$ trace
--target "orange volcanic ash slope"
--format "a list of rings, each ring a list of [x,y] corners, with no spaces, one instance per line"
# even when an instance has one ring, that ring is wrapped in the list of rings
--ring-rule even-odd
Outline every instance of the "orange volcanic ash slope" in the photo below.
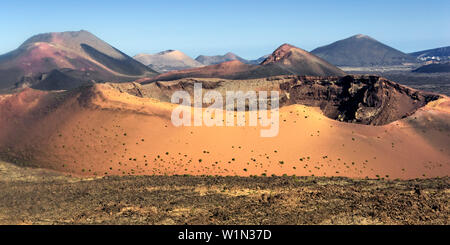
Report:
[[[65,92],[44,92],[28,89],[16,94],[0,97],[0,154],[3,159],[18,163],[37,166],[77,175],[169,175],[180,174],[203,175],[287,175],[344,176],[362,178],[407,178],[448,176],[450,172],[450,147],[448,143],[450,138],[450,101],[447,97],[431,102],[408,117],[383,126],[373,126],[340,122],[325,117],[319,108],[300,105],[291,105],[280,108],[280,127],[278,136],[271,138],[260,138],[260,127],[174,127],[170,120],[171,112],[175,105],[148,98],[141,98],[120,92],[106,83]]]

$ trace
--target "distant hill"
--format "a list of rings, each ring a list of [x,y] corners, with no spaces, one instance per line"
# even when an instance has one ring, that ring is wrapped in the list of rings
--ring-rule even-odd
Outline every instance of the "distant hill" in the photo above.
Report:
[[[266,55],[265,55],[257,59],[253,60],[248,60],[248,62],[246,63],[251,64],[258,65],[262,63],[265,59],[271,55],[272,54],[268,54]]]
[[[443,47],[432,49],[425,50],[411,53],[409,55],[416,57],[419,61],[439,60],[440,61],[449,61],[450,59],[450,46],[446,46],[448,47]]]
[[[193,59],[182,52],[177,50],[169,50],[161,52],[154,54],[139,54],[133,57],[140,62],[158,72],[162,73],[175,70],[180,70],[204,66],[203,64]]]
[[[376,66],[381,66],[400,65],[404,63],[408,63],[415,62],[415,58],[411,56],[384,44],[366,35],[358,34],[342,40],[340,40],[325,46],[317,48],[310,52],[337,66],[363,67]]]
[[[270,55],[259,65],[246,64],[238,60],[229,61],[218,64],[203,67],[165,73],[152,78],[138,81],[144,83],[155,81],[167,81],[190,77],[203,78],[247,79],[260,78],[282,75],[329,76],[342,76],[346,73],[320,58],[304,50],[288,44],[283,44]]]
[[[254,65],[245,64],[237,60],[231,60],[233,61],[228,61],[218,64],[206,66],[198,68],[194,68],[183,70],[177,71],[173,71],[166,73],[161,74],[155,77],[150,78],[142,80],[137,82],[145,83],[155,81],[167,81],[176,80],[182,78],[192,77],[207,78],[219,78],[238,79],[246,76],[250,76],[250,73],[255,70],[256,66]]]
[[[413,71],[413,72],[422,73],[435,73],[450,72],[450,62],[446,62],[448,63],[431,64],[422,66],[414,70]]]
[[[50,73],[54,70],[59,70],[63,73],[67,71],[78,71],[79,76],[76,76],[84,81],[113,81],[134,80],[138,77],[153,76],[158,73],[149,68],[108,44],[87,31],[77,31],[75,32],[45,33],[34,36],[25,41],[19,48],[6,54],[0,56],[0,89],[32,84],[39,81],[43,74]],[[90,78],[91,73],[96,75]]]
[[[270,54],[265,55],[257,59],[253,60],[248,60],[229,52],[230,53],[228,53],[224,55],[211,56],[207,56],[201,55],[196,58],[196,60],[205,65],[209,65],[218,64],[229,61],[237,60],[245,64],[258,65],[266,59]]]
[[[229,52],[224,55],[208,56],[202,55],[198,56],[195,60],[205,65],[211,65],[218,64],[229,61],[237,60],[243,63],[248,63],[248,61],[247,60],[242,58],[235,54],[230,52]]]
[[[211,56],[207,56],[201,55],[196,58],[197,61],[205,65],[209,65],[218,64],[229,61],[237,60],[245,64],[258,65],[266,59],[270,54],[265,55],[257,59],[253,60],[248,60],[229,52],[230,53],[228,53],[224,55]]]

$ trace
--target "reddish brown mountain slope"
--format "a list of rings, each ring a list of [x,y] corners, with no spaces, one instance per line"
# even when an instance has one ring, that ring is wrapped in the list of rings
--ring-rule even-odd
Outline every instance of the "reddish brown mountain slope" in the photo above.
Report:
[[[47,73],[57,70],[63,73],[70,71],[78,71],[76,75],[72,72],[71,77],[80,79],[72,79],[76,81],[80,80],[89,81],[93,80],[98,81],[110,80],[114,81],[118,78],[128,77],[128,81],[135,79],[137,77],[157,75],[157,73],[106,43],[87,31],[78,31],[76,32],[68,32],[40,34],[32,37],[26,41],[16,50],[0,56],[0,89],[10,88],[16,84],[20,86],[32,86],[47,79]]]
[[[203,78],[247,79],[260,78],[281,75],[298,75],[321,76],[344,76],[345,72],[316,56],[311,54],[306,51],[288,44],[284,44],[278,48],[259,65],[253,65],[245,64],[237,60],[225,62],[220,64],[207,66],[204,67],[171,72],[159,75],[153,78],[137,81],[145,83],[156,81],[167,81],[190,77]]]

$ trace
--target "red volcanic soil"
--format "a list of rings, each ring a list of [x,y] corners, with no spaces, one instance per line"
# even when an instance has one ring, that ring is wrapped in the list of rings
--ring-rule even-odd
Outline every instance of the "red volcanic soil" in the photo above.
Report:
[[[261,67],[269,67],[272,69],[276,68],[285,70],[290,71],[295,74],[303,75],[324,76],[342,76],[346,75],[345,72],[324,60],[300,48],[287,44],[283,44],[261,63]]]
[[[276,50],[268,57],[261,63],[261,65],[265,65],[276,62],[290,54],[291,49],[299,49],[289,44],[284,44],[281,46]]]
[[[14,64],[23,69],[25,75],[36,74],[42,72],[46,72],[57,67],[68,68],[72,69],[85,70],[91,70],[100,69],[101,64],[96,64],[92,61],[85,60],[86,58],[71,52],[58,48],[53,45],[49,43],[38,43],[28,48],[28,50],[20,55],[14,63]],[[71,60],[69,63],[69,59]]]
[[[69,32],[40,34],[32,37],[23,43],[20,47],[13,51],[0,56],[0,89],[13,89],[22,86],[31,86],[38,82],[46,74],[56,70],[63,72],[70,70],[74,70],[80,72],[85,72],[85,76],[84,81],[103,81],[107,80],[120,81],[122,77],[132,80],[145,76],[157,75],[154,71],[114,48],[87,31],[80,31],[78,32]],[[95,72],[95,77],[91,76],[91,71]],[[57,83],[60,81],[53,81]]]
[[[330,119],[323,115],[319,108],[300,105],[285,106],[280,109],[280,122],[279,135],[271,138],[260,138],[261,127],[244,126],[240,127],[174,127],[169,119],[174,105],[148,98],[141,98],[120,92],[106,83],[67,92],[42,92],[29,89],[17,94],[1,97],[0,102],[0,155],[2,159],[20,164],[47,168],[76,175],[172,175],[176,174],[205,175],[252,175],[345,176],[357,178],[424,178],[450,175],[450,129],[448,123],[450,119],[449,101],[447,97],[431,102],[410,116],[383,126],[373,126],[341,122]]]

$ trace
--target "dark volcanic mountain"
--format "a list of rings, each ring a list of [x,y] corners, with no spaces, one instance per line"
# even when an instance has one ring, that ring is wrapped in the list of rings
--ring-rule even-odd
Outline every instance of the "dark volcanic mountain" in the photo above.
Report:
[[[400,65],[404,63],[408,63],[415,62],[415,58],[411,56],[384,44],[366,35],[359,34],[333,43],[325,46],[314,49],[314,50],[310,52],[320,57],[337,66],[363,67],[376,66],[381,66]]]
[[[436,60],[438,59],[442,61],[446,61],[450,60],[450,46],[446,46],[448,47],[444,47],[415,52],[408,54],[415,57],[420,61]]]
[[[218,64],[229,61],[237,60],[243,63],[248,63],[248,61],[240,57],[233,53],[229,52],[224,55],[208,56],[202,55],[198,56],[195,60],[203,64],[204,65],[211,65]]]
[[[155,81],[169,81],[187,77],[206,78],[244,79],[259,78],[282,75],[299,75],[322,76],[342,76],[346,73],[320,58],[304,50],[288,44],[283,44],[262,62],[261,65],[255,65],[245,64],[237,60],[230,61],[219,64],[186,70],[169,72],[149,79],[141,80],[144,83]]]
[[[437,73],[450,72],[450,62],[446,62],[448,63],[431,64],[422,66],[414,70],[413,71],[413,72],[422,73]]]
[[[123,53],[85,30],[76,32],[68,32],[40,34],[32,37],[26,41],[16,50],[0,56],[0,89],[10,88],[16,86],[34,86],[46,79],[45,83],[60,82],[48,79],[54,77],[51,73],[55,70],[59,70],[59,73],[65,73],[70,71],[70,76],[75,76],[74,83],[82,81],[84,82],[121,81],[134,80],[139,77],[149,76],[153,76],[157,74],[156,72]]]

